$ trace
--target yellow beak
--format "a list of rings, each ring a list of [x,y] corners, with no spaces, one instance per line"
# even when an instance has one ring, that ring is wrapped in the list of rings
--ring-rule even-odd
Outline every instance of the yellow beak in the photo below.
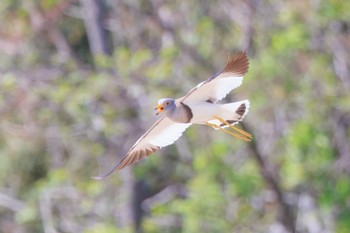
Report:
[[[156,116],[157,115],[162,112],[164,111],[164,106],[162,104],[158,105],[155,109],[156,110],[157,110]]]

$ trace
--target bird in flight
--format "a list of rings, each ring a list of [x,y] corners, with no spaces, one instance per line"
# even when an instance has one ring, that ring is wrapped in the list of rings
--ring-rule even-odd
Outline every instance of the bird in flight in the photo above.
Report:
[[[234,126],[240,122],[248,114],[250,104],[249,100],[244,100],[226,104],[220,104],[217,102],[225,97],[228,93],[242,84],[243,79],[249,68],[249,61],[246,52],[237,52],[232,59],[228,56],[228,61],[224,69],[209,79],[200,83],[189,91],[186,95],[178,99],[168,98],[159,99],[156,109],[155,107],[156,115],[160,116],[158,120],[151,126],[149,130],[140,137],[127,153],[123,159],[105,175],[93,177],[95,179],[103,179],[107,177],[117,170],[120,170],[127,166],[131,165],[152,154],[164,147],[174,143],[191,124],[202,124],[210,126],[217,130],[220,130],[245,141],[251,141],[252,135],[241,129]]]

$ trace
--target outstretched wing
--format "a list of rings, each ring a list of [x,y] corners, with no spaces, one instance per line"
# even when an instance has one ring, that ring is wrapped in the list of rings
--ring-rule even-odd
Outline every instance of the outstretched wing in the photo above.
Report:
[[[189,123],[177,123],[172,121],[165,116],[163,116],[155,122],[147,132],[139,138],[135,144],[131,148],[121,162],[114,167],[107,173],[104,175],[92,178],[97,179],[103,179],[107,177],[112,174],[116,170],[120,170],[125,167],[131,165],[148,156],[154,153],[164,147],[174,143],[191,124]]]
[[[246,52],[240,52],[236,53],[232,59],[228,58],[228,62],[225,68],[211,78],[198,84],[198,85],[189,91],[186,96],[178,99],[186,104],[201,101],[208,101],[214,103],[222,99],[231,91],[235,88],[240,86],[242,83],[244,75],[247,73],[249,66],[249,61]]]

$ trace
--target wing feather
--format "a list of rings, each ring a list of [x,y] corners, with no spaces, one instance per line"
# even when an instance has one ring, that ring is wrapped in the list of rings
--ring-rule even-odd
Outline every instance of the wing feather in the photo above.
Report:
[[[116,170],[120,170],[125,167],[131,165],[161,149],[161,148],[174,143],[191,124],[189,123],[177,123],[172,121],[165,116],[163,116],[153,124],[149,130],[137,140],[135,144],[131,148],[123,159],[108,172],[104,175],[95,177],[92,178],[97,179],[103,179],[107,177],[112,174]]]
[[[223,70],[209,79],[205,81],[200,83],[195,87],[188,92],[187,95],[179,99],[181,101],[186,104],[187,103],[202,101],[209,101],[214,103],[222,99],[231,91],[235,88],[239,87],[242,83],[244,75],[247,73],[249,66],[249,61],[246,52],[240,52],[236,53],[232,59],[229,58],[227,64]]]
[[[200,83],[189,91],[185,96],[176,100],[185,103],[191,103],[199,101],[208,101],[215,103],[223,98],[232,90],[242,84],[243,78],[249,67],[249,61],[246,52],[238,52],[231,60],[230,57],[224,69],[206,81]],[[127,166],[131,165],[148,156],[154,153],[160,149],[175,142],[191,124],[189,123],[184,124],[180,123],[176,123],[164,116],[163,116],[153,124],[149,130],[137,140],[121,162],[111,169],[109,172],[102,176],[94,177],[96,179],[103,179],[107,177],[116,170],[119,170]]]

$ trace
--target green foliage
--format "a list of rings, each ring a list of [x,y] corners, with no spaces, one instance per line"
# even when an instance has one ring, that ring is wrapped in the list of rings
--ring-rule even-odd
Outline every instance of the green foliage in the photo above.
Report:
[[[107,39],[112,51],[94,54],[90,49],[93,42],[88,36],[88,23],[81,13],[81,3],[59,0],[17,1],[5,0],[0,2],[0,154],[0,232],[8,232],[8,225],[16,232],[63,232],[106,233],[133,232],[132,210],[139,208],[137,201],[143,195],[150,199],[142,202],[143,216],[141,227],[147,233],[170,232],[271,232],[282,227],[281,204],[263,166],[256,158],[257,152],[276,181],[283,196],[295,215],[297,229],[304,233],[315,226],[328,232],[347,232],[350,227],[349,197],[350,193],[348,141],[350,100],[348,77],[350,45],[349,36],[350,1],[334,0],[305,2],[266,1],[254,6],[242,1],[167,1],[160,3],[131,1],[96,1],[106,3],[101,30],[107,30]],[[146,160],[101,182],[89,178],[107,171],[114,166],[155,119],[153,109],[158,98],[168,96],[180,96],[198,83],[210,77],[224,66],[227,52],[248,49],[250,68],[243,85],[228,97],[228,101],[235,99],[251,99],[251,109],[246,119],[257,146],[243,142],[205,126],[195,126],[185,132],[179,144],[165,148]],[[310,215],[316,222],[304,222],[304,215]],[[306,204],[302,201],[305,195],[311,198]],[[138,182],[144,186],[136,190]]]
[[[325,18],[320,18],[323,20],[337,20],[341,19],[343,20],[347,20],[350,18],[350,14],[348,10],[350,8],[350,4],[349,2],[345,2],[341,0],[331,0],[329,1],[325,1],[321,8],[320,7],[320,11],[321,15]]]
[[[118,230],[117,230],[113,224],[96,224],[90,229],[83,232],[86,233],[117,233],[122,232]],[[124,232],[126,232],[127,231],[122,231]]]

